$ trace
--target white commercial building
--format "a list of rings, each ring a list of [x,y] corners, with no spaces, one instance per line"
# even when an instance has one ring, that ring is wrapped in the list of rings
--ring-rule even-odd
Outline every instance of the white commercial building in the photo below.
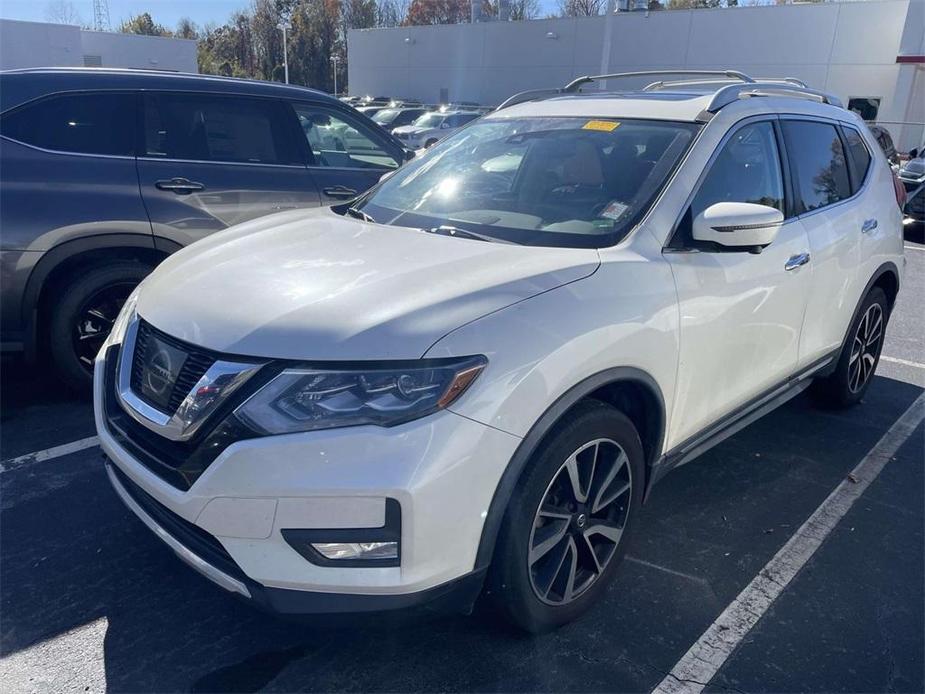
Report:
[[[36,67],[74,67],[79,66],[157,69],[197,73],[197,42],[192,40],[84,30],[79,26],[0,19],[0,70]]]
[[[349,93],[416,98],[427,102],[472,101],[495,106],[513,93],[529,89],[562,86],[579,75],[652,69],[737,69],[756,77],[797,77],[811,86],[834,94],[863,113],[864,117],[887,125],[902,150],[922,144],[925,115],[925,0],[871,0],[867,2],[841,2],[696,10],[620,12],[610,16],[360,30],[348,33]]]

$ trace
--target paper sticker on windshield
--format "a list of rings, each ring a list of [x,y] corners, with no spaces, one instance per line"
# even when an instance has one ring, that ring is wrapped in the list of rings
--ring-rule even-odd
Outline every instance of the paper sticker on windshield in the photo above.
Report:
[[[615,200],[609,203],[601,212],[599,216],[613,220],[617,220],[625,213],[629,206]]]
[[[582,129],[606,132],[611,132],[620,126],[620,122],[597,120],[590,120],[582,126]]]

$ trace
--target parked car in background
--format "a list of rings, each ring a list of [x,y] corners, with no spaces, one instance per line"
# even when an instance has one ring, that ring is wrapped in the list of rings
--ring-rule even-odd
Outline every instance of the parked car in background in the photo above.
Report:
[[[882,126],[873,124],[869,124],[869,128],[881,149],[884,153],[890,165],[894,167],[899,166],[901,160],[892,138],[888,130]]]
[[[412,107],[408,108],[399,107],[383,109],[377,112],[372,116],[372,120],[391,133],[395,128],[411,124],[428,111],[422,107]]]
[[[355,197],[408,157],[401,143],[334,98],[314,90],[273,83],[148,71],[85,69],[31,69],[0,73],[0,265],[2,269],[2,350],[23,351],[31,358],[49,355],[65,381],[73,386],[89,386],[94,358],[122,304],[137,283],[170,253],[211,233],[274,211],[328,204]]]
[[[421,116],[410,125],[395,128],[392,132],[404,144],[412,149],[427,148],[474,120],[480,117],[481,113],[465,111],[456,111],[440,112],[429,112]]]
[[[898,176],[906,191],[906,199],[904,207],[905,214],[910,218],[918,222],[925,222],[925,154],[922,150],[925,146],[921,149],[913,149],[910,153],[910,159],[898,170]]]

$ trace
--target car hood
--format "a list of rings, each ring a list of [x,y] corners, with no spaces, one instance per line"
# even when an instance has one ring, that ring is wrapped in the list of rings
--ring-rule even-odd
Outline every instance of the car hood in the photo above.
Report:
[[[324,209],[280,212],[215,234],[169,257],[141,285],[137,307],[139,315],[160,330],[187,342],[225,353],[270,358],[318,360],[419,359],[437,340],[461,325],[535,295],[592,274],[600,264],[597,250],[530,247],[449,237],[411,229],[365,223]]]
[[[434,128],[426,128],[418,126],[407,125],[405,126],[399,126],[392,131],[396,134],[418,134],[426,132]]]

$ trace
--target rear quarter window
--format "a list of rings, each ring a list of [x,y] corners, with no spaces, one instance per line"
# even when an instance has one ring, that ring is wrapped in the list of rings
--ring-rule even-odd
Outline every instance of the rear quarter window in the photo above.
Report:
[[[4,115],[0,121],[0,132],[4,136],[23,143],[50,150],[87,154],[132,156],[134,152],[135,100],[133,95],[126,93],[76,93],[57,95],[27,104]]]
[[[849,155],[852,178],[852,187],[855,192],[859,189],[866,177],[871,161],[871,155],[861,134],[855,129],[848,126],[844,126],[843,131]]]

